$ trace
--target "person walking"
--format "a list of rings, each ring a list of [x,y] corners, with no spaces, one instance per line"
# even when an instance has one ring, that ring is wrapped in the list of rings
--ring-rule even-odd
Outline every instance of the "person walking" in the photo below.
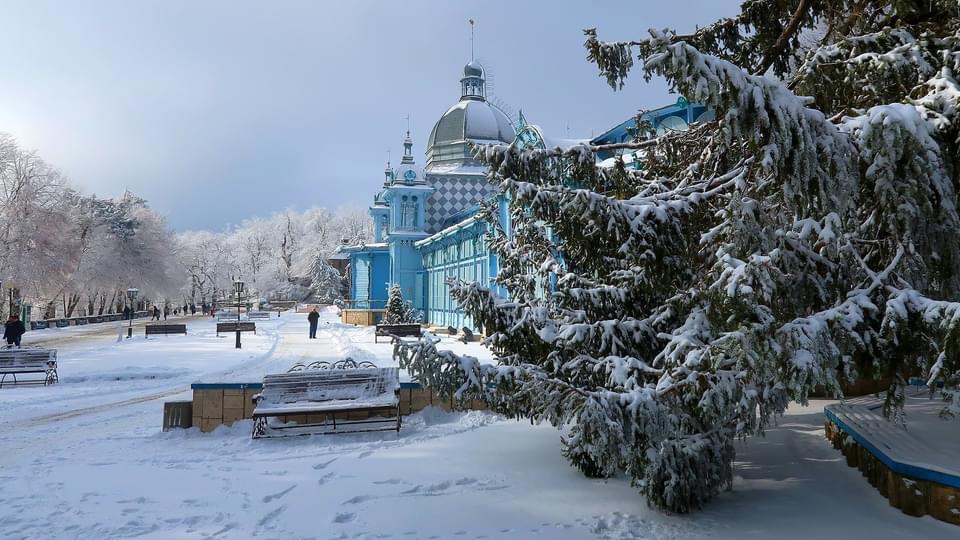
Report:
[[[21,343],[21,337],[26,331],[24,323],[20,320],[19,315],[13,314],[8,319],[5,324],[4,338],[6,341],[9,347],[15,346],[19,348]]]
[[[163,310],[163,320],[166,321],[168,317],[170,311],[168,306],[165,305],[164,309]]]
[[[153,319],[159,321],[160,319],[160,312],[157,306],[153,306]]]
[[[315,306],[312,311],[308,314],[309,328],[309,339],[316,339],[316,334],[318,325],[319,317],[319,312]]]

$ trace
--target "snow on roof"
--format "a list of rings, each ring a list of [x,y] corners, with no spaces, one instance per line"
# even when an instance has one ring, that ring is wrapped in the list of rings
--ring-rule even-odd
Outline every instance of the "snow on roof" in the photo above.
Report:
[[[437,232],[428,237],[416,242],[413,244],[417,247],[428,245],[456,231],[467,227],[480,220],[480,219],[475,213],[465,219],[456,223]]]
[[[466,164],[454,162],[442,163],[433,164],[427,168],[427,172],[434,174],[471,174],[478,175],[487,173],[489,169],[486,165]],[[495,143],[500,141],[491,141]]]

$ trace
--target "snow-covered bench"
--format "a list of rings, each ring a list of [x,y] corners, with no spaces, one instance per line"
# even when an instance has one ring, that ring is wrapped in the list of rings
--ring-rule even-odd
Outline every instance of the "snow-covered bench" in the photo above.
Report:
[[[57,349],[25,348],[27,349],[0,349],[0,386],[1,388],[7,375],[12,376],[14,385],[25,381],[17,381],[17,374],[44,374],[44,379],[33,380],[28,382],[47,385],[58,382],[57,365]]]
[[[409,324],[377,324],[375,328],[375,343],[377,343],[377,339],[382,336],[387,337],[397,336],[398,337],[421,337],[421,325],[418,323],[411,323]]]
[[[263,320],[271,318],[271,313],[264,311],[255,311],[247,313],[247,319],[261,319]]]
[[[401,418],[399,404],[399,368],[387,368],[310,370],[264,376],[262,392],[254,397],[256,405],[252,415],[254,421],[253,438],[276,435],[316,433],[341,433],[365,431],[401,430]],[[267,419],[272,417],[299,422],[268,425]],[[355,413],[365,413],[358,419]],[[393,416],[379,416],[385,413]]]
[[[219,311],[215,314],[218,321],[226,321],[233,320],[235,321],[239,319],[237,312],[223,311]]]

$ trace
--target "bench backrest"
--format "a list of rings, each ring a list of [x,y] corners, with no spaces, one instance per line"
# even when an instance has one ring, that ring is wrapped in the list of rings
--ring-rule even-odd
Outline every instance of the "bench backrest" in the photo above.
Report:
[[[421,332],[421,326],[417,323],[413,323],[411,324],[380,324],[376,325],[376,332],[383,334],[411,335],[414,334],[419,335]]]
[[[145,326],[145,333],[149,334],[186,333],[186,324],[149,324]]]
[[[340,369],[305,371],[264,376],[261,398],[264,402],[274,404],[304,402],[304,401],[317,402],[336,400],[363,401],[387,394],[392,395],[399,390],[399,368]]]
[[[216,315],[218,321],[227,320],[232,320],[237,321],[238,317],[236,312],[222,311],[218,311]]]
[[[17,368],[34,367],[43,368],[51,363],[56,364],[57,353],[57,349],[0,349],[0,372],[7,368]]]
[[[230,322],[217,322],[217,332],[234,331],[238,329],[241,331],[255,331],[256,327],[256,323],[247,321],[234,321]]]
[[[258,311],[256,312],[251,312],[246,315],[248,319],[271,319],[271,313],[263,311]]]

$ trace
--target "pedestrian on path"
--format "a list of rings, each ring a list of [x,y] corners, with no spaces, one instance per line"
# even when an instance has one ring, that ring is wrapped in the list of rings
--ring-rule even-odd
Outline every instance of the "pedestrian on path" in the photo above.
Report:
[[[6,341],[9,347],[15,346],[19,348],[21,343],[21,337],[26,331],[24,323],[20,320],[19,315],[13,314],[8,319],[5,324],[4,338]]]
[[[319,312],[315,306],[312,311],[308,315],[308,320],[310,325],[309,334],[309,339],[315,339],[318,325],[319,317]]]
[[[157,306],[153,306],[153,319],[159,321],[160,319],[160,312]]]

